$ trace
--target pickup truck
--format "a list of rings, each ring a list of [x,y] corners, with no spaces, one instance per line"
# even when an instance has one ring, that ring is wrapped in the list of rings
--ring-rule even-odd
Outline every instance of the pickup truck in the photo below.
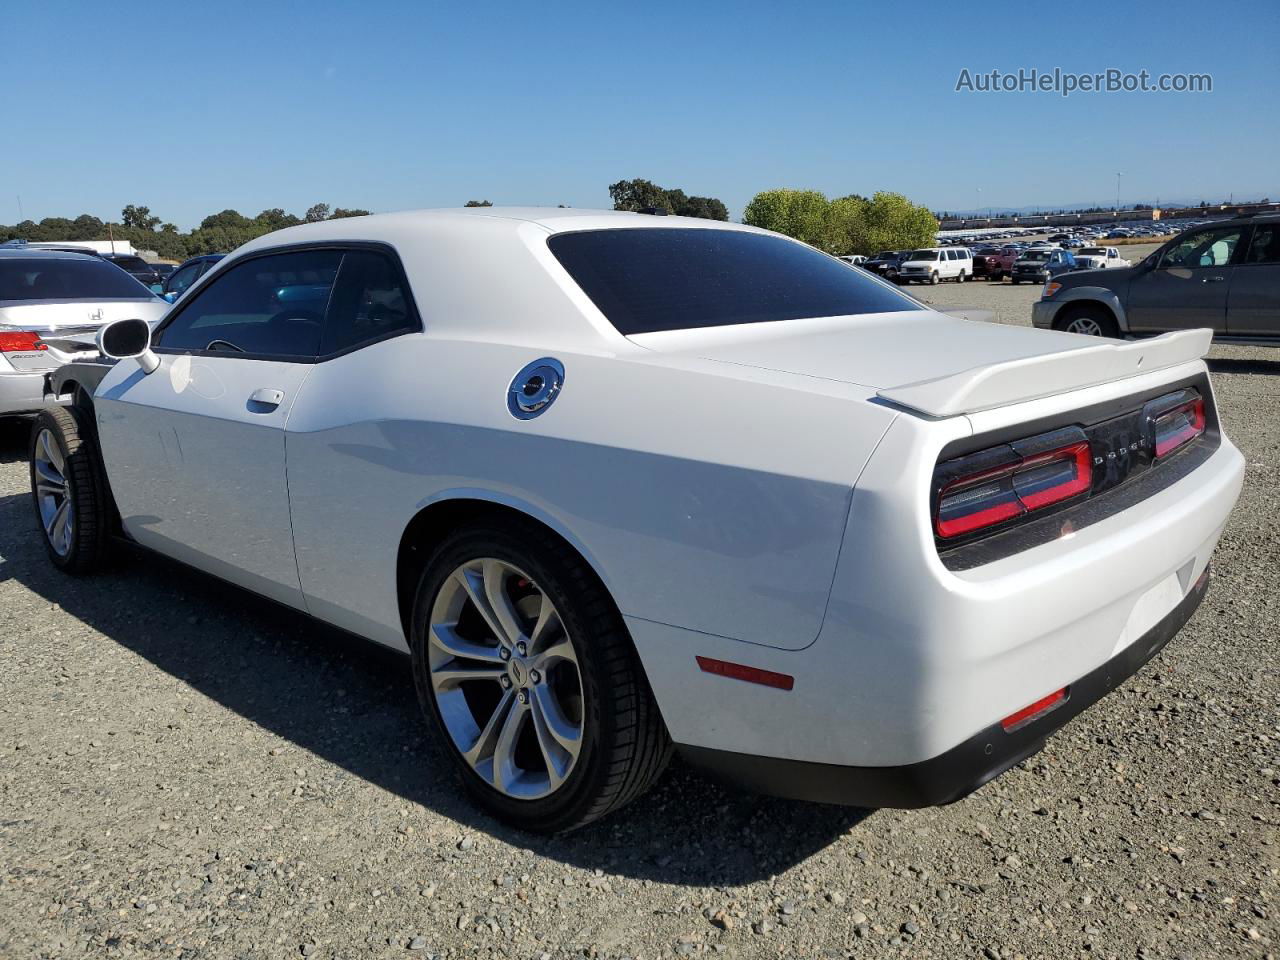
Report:
[[[1080,267],[1087,270],[1123,267],[1131,266],[1130,261],[1121,257],[1117,247],[1085,246],[1076,251],[1074,255]]]

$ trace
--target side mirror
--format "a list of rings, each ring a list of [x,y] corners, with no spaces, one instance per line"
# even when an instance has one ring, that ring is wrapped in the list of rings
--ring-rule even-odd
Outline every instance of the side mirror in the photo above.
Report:
[[[158,357],[151,349],[151,328],[143,319],[122,319],[110,323],[101,328],[97,335],[97,347],[102,354],[113,359],[135,358],[145,374],[149,374],[158,369],[160,362]]]

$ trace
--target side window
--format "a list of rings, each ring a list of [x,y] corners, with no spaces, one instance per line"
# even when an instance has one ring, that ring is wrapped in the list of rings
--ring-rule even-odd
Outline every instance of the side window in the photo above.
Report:
[[[370,250],[351,250],[344,256],[326,316],[320,356],[328,356],[371,342],[422,328],[403,283],[400,270],[388,254]]]
[[[318,355],[323,319],[342,253],[334,250],[312,250],[256,257],[232,266],[200,291],[158,332],[155,344],[163,349],[223,352],[233,355],[243,353],[260,359],[312,360]]]
[[[202,263],[195,263],[180,269],[170,276],[165,284],[166,292],[180,294],[186,290],[200,275]]]
[[[1220,267],[1228,264],[1235,248],[1241,237],[1242,227],[1230,230],[1212,230],[1198,231],[1185,236],[1166,251],[1161,266],[1166,267],[1196,268],[1201,267]]]
[[[1263,224],[1255,227],[1249,249],[1244,262],[1248,264],[1266,263],[1271,264],[1280,263],[1280,225],[1274,224]]]
[[[959,258],[958,251],[954,249],[948,249],[946,252],[946,258],[949,260],[958,260]]]

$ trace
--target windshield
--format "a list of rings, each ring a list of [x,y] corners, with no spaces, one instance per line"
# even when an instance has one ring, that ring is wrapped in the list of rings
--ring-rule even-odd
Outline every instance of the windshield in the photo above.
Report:
[[[939,251],[931,250],[918,250],[909,254],[906,259],[909,261],[935,261],[939,259]]]
[[[1085,247],[1078,250],[1078,255],[1088,256],[1093,255],[1105,256],[1106,252],[1103,248],[1095,247]]]
[[[148,299],[153,296],[147,288],[129,274],[108,262],[97,259],[60,259],[51,257],[12,260],[0,258],[0,301],[14,301],[60,299],[88,301],[106,299]]]
[[[1023,254],[1019,259],[1026,261],[1031,261],[1038,262],[1047,261],[1051,254],[1047,251],[1034,251]]]
[[[803,244],[768,235],[713,228],[631,228],[564,233],[550,237],[547,245],[557,260],[618,331],[625,335],[738,324],[925,309],[917,303],[862,270],[849,270],[846,265]]]

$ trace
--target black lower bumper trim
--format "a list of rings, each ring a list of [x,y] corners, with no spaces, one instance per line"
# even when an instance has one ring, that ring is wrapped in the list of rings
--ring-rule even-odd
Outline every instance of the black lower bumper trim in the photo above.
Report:
[[[1046,738],[1134,674],[1170,641],[1192,616],[1207,592],[1208,569],[1176,607],[1144,635],[1104,664],[1070,684],[1067,701],[1041,718],[1007,734],[998,722],[937,757],[909,765],[894,767],[855,767],[764,757],[679,744],[678,749],[688,763],[710,774],[756,792],[793,799],[867,807],[915,808],[945,804],[957,801],[1041,749]]]

